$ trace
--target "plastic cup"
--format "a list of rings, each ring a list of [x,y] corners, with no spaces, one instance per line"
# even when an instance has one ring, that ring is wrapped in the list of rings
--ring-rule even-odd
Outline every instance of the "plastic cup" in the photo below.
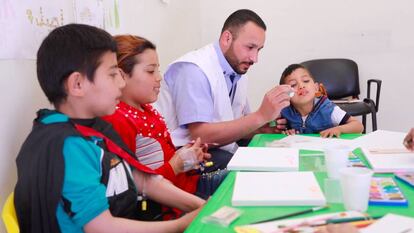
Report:
[[[329,178],[334,179],[339,179],[339,170],[348,166],[349,154],[352,150],[348,147],[344,146],[338,146],[336,147],[330,147],[325,149],[325,160],[326,168],[328,175]]]
[[[355,211],[365,212],[367,210],[368,206],[370,187],[373,171],[367,168],[355,167],[346,167],[348,168],[343,168],[339,171],[340,175],[340,181],[342,190],[343,202],[346,210],[350,211],[354,210]]]
[[[324,192],[326,199],[328,203],[342,203],[343,201],[342,197],[342,193],[340,181],[341,180],[337,179],[326,178],[324,181]]]

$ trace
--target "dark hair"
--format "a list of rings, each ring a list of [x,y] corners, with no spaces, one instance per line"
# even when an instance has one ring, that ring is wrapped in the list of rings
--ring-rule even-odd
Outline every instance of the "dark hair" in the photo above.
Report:
[[[280,85],[285,84],[286,78],[288,76],[294,72],[295,70],[300,68],[305,69],[309,73],[311,78],[313,79],[313,78],[308,69],[302,65],[300,64],[292,64],[285,68],[285,69],[282,73],[279,83]]]
[[[250,10],[246,9],[241,9],[232,13],[226,20],[223,26],[221,33],[222,33],[226,30],[228,30],[232,33],[233,37],[237,37],[237,34],[240,28],[249,22],[252,22],[264,30],[266,30],[266,26],[263,20],[254,12]]]
[[[156,47],[153,43],[146,39],[138,36],[128,35],[119,35],[114,37],[117,44],[117,48],[118,52],[117,51],[118,66],[127,74],[131,74],[133,67],[139,62],[136,57],[136,55],[140,54],[147,49],[154,49],[155,51]]]
[[[93,82],[95,72],[101,62],[100,60],[103,54],[109,51],[116,52],[116,44],[111,35],[103,30],[92,26],[79,24],[70,24],[54,29],[43,41],[37,53],[37,75],[40,86],[50,102],[57,108],[67,96],[63,83],[73,72],[79,72],[86,75],[89,80]]]

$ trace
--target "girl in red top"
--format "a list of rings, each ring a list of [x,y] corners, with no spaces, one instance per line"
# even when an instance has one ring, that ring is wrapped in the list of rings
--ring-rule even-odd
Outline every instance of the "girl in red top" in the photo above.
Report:
[[[197,194],[205,198],[212,193],[203,193],[204,190],[197,192],[197,188],[200,176],[195,172],[190,170],[198,167],[199,162],[209,158],[210,154],[193,152],[201,149],[199,138],[193,145],[188,145],[177,151],[173,144],[165,122],[163,117],[150,105],[158,99],[161,77],[159,70],[159,63],[155,45],[143,38],[137,36],[127,35],[114,36],[117,43],[118,49],[117,55],[118,59],[118,65],[125,80],[126,85],[122,92],[121,101],[113,115],[103,118],[111,123],[116,131],[120,134],[122,138],[129,147],[134,152],[141,163],[155,170],[169,180],[178,187],[188,192]]]

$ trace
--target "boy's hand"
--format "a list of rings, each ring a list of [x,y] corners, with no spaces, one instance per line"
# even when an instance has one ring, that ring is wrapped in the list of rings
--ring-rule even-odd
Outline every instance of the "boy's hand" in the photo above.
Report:
[[[286,128],[287,124],[287,120],[283,118],[279,118],[272,122],[271,122],[262,126],[263,127],[259,128],[259,133],[269,134],[273,134],[277,133],[278,134],[283,133],[283,132]]]
[[[414,150],[414,128],[412,128],[408,133],[404,139],[403,143],[406,148],[412,151]]]
[[[290,130],[286,130],[282,131],[283,134],[288,135],[294,135],[300,133],[294,129],[288,129]]]
[[[326,138],[328,137],[331,138],[334,136],[338,138],[339,138],[341,134],[341,130],[338,125],[337,127],[333,127],[322,131],[320,133],[321,137]]]

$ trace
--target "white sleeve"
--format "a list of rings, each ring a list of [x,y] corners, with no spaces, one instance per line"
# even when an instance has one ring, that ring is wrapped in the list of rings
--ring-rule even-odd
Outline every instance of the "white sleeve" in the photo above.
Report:
[[[347,113],[339,107],[337,106],[335,106],[331,115],[331,119],[334,126],[338,126],[341,122],[344,117]]]

